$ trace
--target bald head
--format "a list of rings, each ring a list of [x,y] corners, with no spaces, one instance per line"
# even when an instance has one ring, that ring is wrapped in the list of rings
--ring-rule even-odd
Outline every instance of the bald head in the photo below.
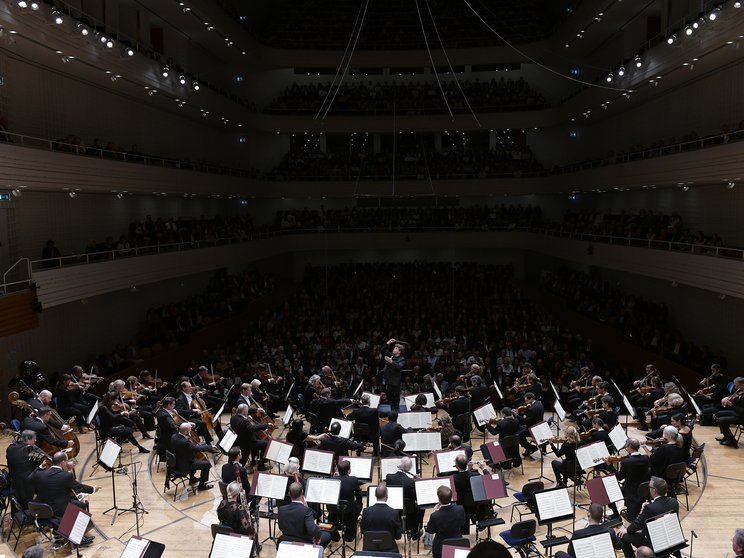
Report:
[[[301,483],[295,482],[289,485],[288,494],[292,501],[295,501],[300,499],[303,493],[303,489]]]

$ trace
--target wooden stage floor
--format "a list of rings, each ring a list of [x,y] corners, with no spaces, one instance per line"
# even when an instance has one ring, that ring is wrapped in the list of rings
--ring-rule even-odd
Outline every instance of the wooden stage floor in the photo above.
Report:
[[[691,529],[699,536],[693,542],[693,557],[698,558],[723,558],[731,554],[731,538],[735,528],[744,526],[744,448],[734,449],[721,446],[714,440],[719,433],[717,427],[698,427],[693,431],[696,443],[706,443],[698,487],[693,476],[688,483],[690,494],[690,510],[685,509],[683,495],[681,499],[680,514],[685,535],[689,540]],[[217,522],[216,509],[221,497],[216,482],[222,461],[211,471],[216,484],[212,490],[173,501],[173,489],[163,494],[164,464],[157,472],[154,454],[129,453],[126,443],[123,461],[130,471],[134,462],[139,470],[137,477],[139,498],[148,513],[141,517],[141,536],[166,544],[165,558],[207,558],[211,544],[210,524]],[[134,513],[123,513],[111,524],[111,514],[101,515],[113,505],[112,475],[100,469],[95,470],[94,433],[81,436],[81,450],[78,460],[77,475],[82,482],[103,487],[101,491],[89,497],[90,507],[96,527],[94,544],[82,552],[85,557],[113,558],[119,556],[129,538],[136,533]],[[507,473],[509,496],[531,478],[540,475],[540,462],[525,459],[523,475],[520,470]],[[132,505],[132,490],[129,476],[117,473],[114,477],[117,505],[122,509]],[[0,556],[21,556],[24,549],[42,540],[36,532],[26,531],[15,553],[7,543],[0,544]],[[500,541],[498,533],[508,527],[513,498],[497,501],[502,507],[498,514],[507,524],[492,529],[492,538]],[[275,546],[268,540],[259,555],[263,558],[275,558]],[[413,541],[413,556],[430,556],[430,550],[421,544],[419,550]],[[577,491],[577,504],[589,503],[586,491]],[[582,526],[586,513],[577,508],[577,528]],[[267,536],[267,521],[262,521],[259,534],[262,540]],[[630,425],[628,434],[643,440],[643,435]],[[545,463],[545,476],[553,478],[548,456]],[[430,459],[423,476],[431,476],[434,461]],[[69,556],[69,546],[57,551],[56,556]],[[547,528],[538,527],[537,538],[543,540]],[[472,441],[476,448],[483,441],[480,435]],[[472,527],[469,537],[474,544],[476,532]],[[5,440],[0,447],[4,456]],[[690,556],[689,547],[682,554]],[[476,450],[474,459],[479,458],[480,452]],[[551,481],[546,481],[546,487],[554,485]],[[279,428],[275,432],[277,437],[283,429]],[[6,516],[4,534],[8,531]],[[147,448],[154,442],[146,441]]]

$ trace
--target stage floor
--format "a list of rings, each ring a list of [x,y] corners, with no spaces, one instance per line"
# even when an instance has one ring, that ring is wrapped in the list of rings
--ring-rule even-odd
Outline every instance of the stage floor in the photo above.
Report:
[[[719,433],[717,427],[698,427],[693,431],[696,444],[705,443],[706,447],[700,470],[700,488],[696,484],[694,475],[688,481],[690,510],[685,509],[684,496],[680,496],[680,515],[685,536],[689,539],[691,529],[699,536],[693,541],[693,557],[698,558],[722,558],[731,552],[731,538],[735,528],[744,526],[744,447],[737,449],[720,446],[714,439]],[[141,517],[140,535],[166,545],[164,557],[181,558],[206,558],[209,554],[212,539],[209,525],[217,522],[216,511],[221,497],[216,482],[224,457],[212,471],[215,486],[212,490],[173,501],[173,488],[163,494],[164,463],[157,472],[155,455],[127,451],[132,446],[125,444],[122,460],[129,470],[138,467],[138,495],[147,513]],[[95,544],[83,550],[85,557],[111,558],[119,556],[129,538],[136,533],[134,513],[129,512],[119,515],[112,526],[112,515],[102,513],[113,506],[113,492],[115,483],[117,506],[128,509],[132,504],[131,478],[127,475],[107,473],[99,468],[94,470],[95,458],[94,433],[80,436],[81,451],[78,457],[77,475],[82,482],[102,487],[101,491],[89,497],[90,507],[95,526]],[[540,461],[524,459],[524,474],[518,469],[506,472],[509,497],[498,501],[502,508],[498,514],[507,524],[492,528],[492,538],[501,541],[497,533],[508,528],[514,492],[530,479],[540,475]],[[24,549],[40,541],[42,537],[28,529],[20,540],[16,552],[6,543],[0,544],[0,555],[21,556]],[[260,554],[262,558],[275,558],[276,550],[272,541],[266,541]],[[413,556],[430,556],[430,550],[413,541]],[[547,488],[554,485],[549,455],[544,465],[544,474],[552,480],[545,481]],[[475,451],[474,459],[481,458],[478,448],[484,437],[480,434],[472,440]],[[585,490],[578,490],[576,499],[577,504],[588,504],[589,500]],[[577,507],[576,527],[583,527],[586,512]],[[261,521],[259,534],[261,541],[268,536],[267,521]],[[425,477],[432,476],[433,460],[429,458],[423,472]],[[630,425],[627,435],[643,439],[643,434]],[[538,527],[537,541],[545,539],[546,527]],[[70,556],[69,546],[57,551],[56,556]],[[470,540],[473,545],[476,539],[475,529],[471,528]],[[0,448],[3,453],[9,439],[5,437]],[[7,534],[8,517],[6,515],[3,534]],[[571,521],[557,526],[571,528]],[[283,429],[277,428],[274,435],[279,436]],[[152,447],[153,441],[144,441],[147,447]],[[689,556],[689,546],[682,554]],[[377,467],[373,481],[377,482]],[[479,534],[481,539],[485,537],[485,531]],[[357,539],[361,549],[361,535]],[[567,534],[557,530],[556,535]]]

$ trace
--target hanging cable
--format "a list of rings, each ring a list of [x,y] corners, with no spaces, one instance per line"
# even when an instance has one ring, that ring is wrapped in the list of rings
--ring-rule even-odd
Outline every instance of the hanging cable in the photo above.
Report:
[[[415,3],[420,24],[425,44],[432,68],[434,71],[435,77],[447,109],[450,115],[452,121],[454,121],[454,117],[443,89],[432,55],[429,45],[420,10],[418,0],[415,0]]]

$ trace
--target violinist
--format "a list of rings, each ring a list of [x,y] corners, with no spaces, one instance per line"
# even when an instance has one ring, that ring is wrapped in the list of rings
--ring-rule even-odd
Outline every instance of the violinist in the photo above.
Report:
[[[418,393],[415,398],[414,403],[409,410],[411,412],[430,412],[435,415],[438,411],[437,406],[431,407],[426,407],[427,400],[427,396],[423,393]]]
[[[204,437],[205,442],[211,446],[213,439],[204,421],[199,419],[200,415],[194,409],[194,400],[196,396],[192,384],[188,381],[182,381],[180,384],[181,392],[176,401],[175,407],[179,415],[194,424],[197,433]]]
[[[720,403],[722,398],[727,395],[726,387],[726,383],[723,372],[719,364],[713,364],[710,369],[711,374],[700,382],[700,389],[691,396],[701,409],[701,425],[706,426],[711,426],[715,424],[713,417],[717,412],[723,410]]]
[[[200,475],[197,488],[200,491],[210,490],[214,485],[208,484],[210,467],[209,461],[200,459],[195,459],[195,453],[206,452],[214,453],[216,450],[211,445],[194,443],[191,436],[193,425],[187,421],[179,425],[178,432],[173,435],[170,442],[170,448],[176,459],[176,470],[189,474],[191,484],[196,484],[197,480],[195,472],[199,471]]]
[[[565,431],[565,439],[558,449],[553,443],[550,443],[556,457],[561,459],[555,459],[551,462],[551,466],[555,475],[557,485],[560,487],[566,486],[568,479],[576,477],[577,469],[577,464],[576,451],[580,443],[580,438],[576,427],[568,426]]]
[[[74,418],[79,431],[82,434],[87,433],[87,417],[91,410],[91,408],[80,401],[79,398],[83,391],[80,386],[74,381],[72,376],[68,374],[62,374],[55,389],[55,395],[57,399],[57,405],[58,411],[63,418],[68,419]]]
[[[126,383],[122,380],[117,380],[112,382],[110,391],[112,394],[109,406],[110,410],[119,416],[118,423],[133,429],[137,429],[141,432],[143,440],[152,438],[149,434],[141,417],[135,409],[136,403],[131,392],[126,389]]]
[[[292,444],[293,448],[289,456],[299,458],[303,456],[304,450],[312,444],[314,445],[320,442],[325,435],[311,435],[304,431],[304,421],[301,419],[296,419],[292,421],[290,429],[286,435],[286,441]]]
[[[671,416],[679,411],[685,403],[684,398],[678,393],[672,392],[667,394],[665,402],[655,407],[650,411],[651,419],[651,428],[655,429],[659,428],[662,424],[667,424],[670,422]]]
[[[520,444],[525,450],[522,456],[527,457],[539,449],[535,444],[527,440],[527,436],[530,435],[529,431],[529,427],[533,426],[543,421],[544,413],[544,408],[541,402],[537,400],[531,392],[527,392],[524,397],[526,409],[523,414],[519,416],[519,421],[522,425],[520,429]]]
[[[72,368],[71,375],[73,379],[82,389],[80,396],[80,401],[91,408],[100,398],[88,391],[89,388],[103,381],[103,378],[95,375],[86,373],[82,367],[83,366],[75,365]]]
[[[279,528],[282,534],[280,541],[307,543],[312,544],[316,543],[324,547],[331,541],[331,533],[322,530],[316,525],[313,512],[304,502],[303,488],[300,483],[295,482],[289,485],[288,493],[291,500],[289,504],[280,507],[278,513],[278,520]]]
[[[361,483],[357,477],[350,475],[351,465],[348,460],[341,460],[337,466],[338,478],[341,482],[341,486],[339,496],[339,502],[346,501],[346,507],[345,511],[340,511],[337,506],[329,506],[329,514],[331,518],[330,522],[334,524],[338,530],[340,526],[342,516],[345,523],[343,527],[344,537],[347,542],[354,541],[356,537],[357,525],[357,520],[361,511],[362,495],[360,488]],[[335,534],[334,539],[339,535]]]
[[[652,452],[649,458],[651,474],[653,476],[663,477],[667,467],[672,464],[683,462],[684,458],[682,447],[683,442],[681,436],[674,426],[666,426],[663,431],[663,442],[656,448]]]
[[[470,439],[470,432],[468,428],[463,427],[470,422],[459,422],[457,417],[469,416],[471,412],[471,401],[465,388],[461,386],[457,386],[455,389],[456,398],[449,403],[445,408],[452,419],[456,428],[461,428],[461,432],[463,441],[468,442]]]
[[[641,502],[638,493],[638,487],[643,483],[649,481],[650,477],[648,456],[640,454],[640,444],[638,440],[630,437],[625,444],[625,449],[628,456],[620,462],[620,468],[616,475],[618,480],[623,482],[622,489],[625,505],[627,509],[627,518],[632,523],[641,511]]]
[[[162,400],[160,409],[156,412],[157,422],[156,436],[158,440],[158,447],[163,448],[162,456],[165,456],[165,450],[170,451],[170,441],[173,435],[178,430],[178,426],[175,421],[175,418],[178,414],[175,409],[175,398],[167,396]]]
[[[115,413],[112,409],[112,405],[118,396],[112,392],[107,392],[102,399],[102,403],[98,409],[98,416],[100,421],[99,428],[101,439],[111,438],[118,439],[125,439],[137,447],[140,453],[150,453],[148,449],[139,444],[134,437],[132,427],[133,423],[120,413]]]
[[[472,493],[473,495],[470,479],[473,477],[487,474],[491,474],[485,466],[484,462],[478,462],[479,472],[473,469],[469,458],[464,455],[458,455],[455,459],[455,464],[456,470],[452,476],[457,497],[457,503],[464,507],[466,515],[470,518],[479,519],[485,507],[484,503],[478,504],[473,502]],[[477,513],[479,517],[475,517]]]
[[[318,418],[319,425],[326,425],[330,424],[331,420],[335,418],[343,418],[342,408],[347,406],[352,403],[351,399],[335,399],[331,397],[331,389],[327,387],[321,390],[320,398],[313,400],[310,404],[310,412],[314,413]]]
[[[36,433],[32,430],[23,430],[18,441],[13,441],[6,450],[6,459],[11,485],[23,509],[27,509],[27,503],[34,497],[32,486],[28,478],[41,464],[41,460],[46,454],[35,446],[36,442]]]
[[[153,406],[150,402],[150,396],[155,395],[154,391],[140,383],[139,379],[135,376],[129,376],[126,380],[126,388],[136,402],[137,414],[141,417],[147,431],[151,431],[155,429],[154,411]]]
[[[361,407],[353,409],[347,417],[347,419],[367,426],[368,434],[361,436],[355,436],[359,441],[371,443],[373,447],[373,456],[376,458],[379,452],[377,442],[380,436],[380,427],[379,414],[377,410],[370,407],[370,399],[368,394],[363,394],[360,401]]]
[[[633,387],[630,391],[628,397],[633,406],[636,407],[643,404],[648,398],[646,394],[650,391],[648,388],[654,386],[654,377],[660,382],[657,368],[652,364],[647,364],[645,368],[645,376],[640,380],[633,381]]]
[[[482,377],[478,374],[475,374],[471,379],[472,386],[469,392],[471,401],[470,401],[472,409],[476,409],[487,403],[489,399],[489,393],[488,388],[484,385]],[[479,366],[477,370],[481,370]],[[476,367],[478,365],[472,365]]]
[[[334,461],[337,461],[339,456],[348,456],[350,451],[357,451],[361,452],[365,449],[365,445],[339,436],[341,428],[341,423],[335,422],[330,425],[329,432],[329,436],[323,438],[319,445],[319,450],[330,451],[334,452]]]
[[[211,371],[205,366],[199,366],[197,376],[194,377],[197,383],[201,385],[203,393],[200,395],[204,400],[210,410],[215,411],[222,405],[222,397],[219,395],[224,393],[224,383],[223,378]]]
[[[314,400],[320,396],[320,393],[324,386],[319,375],[314,374],[308,379],[308,383],[304,391],[304,412],[306,413],[310,411],[310,406]]]
[[[156,398],[161,395],[165,394],[168,383],[160,378],[158,378],[152,374],[149,370],[142,370],[139,374],[139,381],[150,390],[149,395],[151,399]]]
[[[678,431],[682,438],[682,447],[685,460],[690,457],[690,454],[692,442],[692,429],[685,421],[684,413],[675,413],[670,418],[671,426],[674,426]],[[664,424],[659,428],[646,434],[646,440],[655,440],[663,438],[663,429],[668,425]]]
[[[506,437],[519,434],[520,426],[519,422],[513,415],[513,410],[509,407],[504,407],[501,411],[503,417],[501,420],[497,421],[495,426],[492,426],[489,422],[486,426],[489,432],[494,436],[498,435],[500,440]]]
[[[48,423],[52,422],[52,408],[44,406],[36,411],[36,416],[29,416],[24,419],[22,425],[22,430],[31,430],[35,432],[37,436],[37,447],[41,441],[60,449],[70,448],[74,446],[74,442],[56,438],[52,434],[49,429]]]
[[[642,397],[637,399],[639,403],[635,404],[636,416],[639,422],[638,430],[649,430],[647,423],[646,413],[652,409],[656,401],[663,398],[665,394],[665,390],[662,386],[661,380],[657,377],[652,377],[649,382],[651,384],[652,390]]]
[[[605,392],[603,395],[599,396],[600,405],[600,409],[591,410],[587,411],[586,416],[581,422],[581,427],[588,431],[592,426],[592,419],[596,416],[600,417],[610,430],[618,423],[618,416],[614,409],[614,398],[610,395],[606,394],[606,388],[598,388]],[[604,382],[599,385],[605,384]]]
[[[723,410],[717,413],[714,418],[716,419],[722,436],[717,438],[721,445],[737,448],[738,444],[730,428],[732,424],[736,425],[741,424],[744,420],[744,386],[744,377],[739,376],[734,379],[734,393],[731,395],[722,399],[721,403]]]

